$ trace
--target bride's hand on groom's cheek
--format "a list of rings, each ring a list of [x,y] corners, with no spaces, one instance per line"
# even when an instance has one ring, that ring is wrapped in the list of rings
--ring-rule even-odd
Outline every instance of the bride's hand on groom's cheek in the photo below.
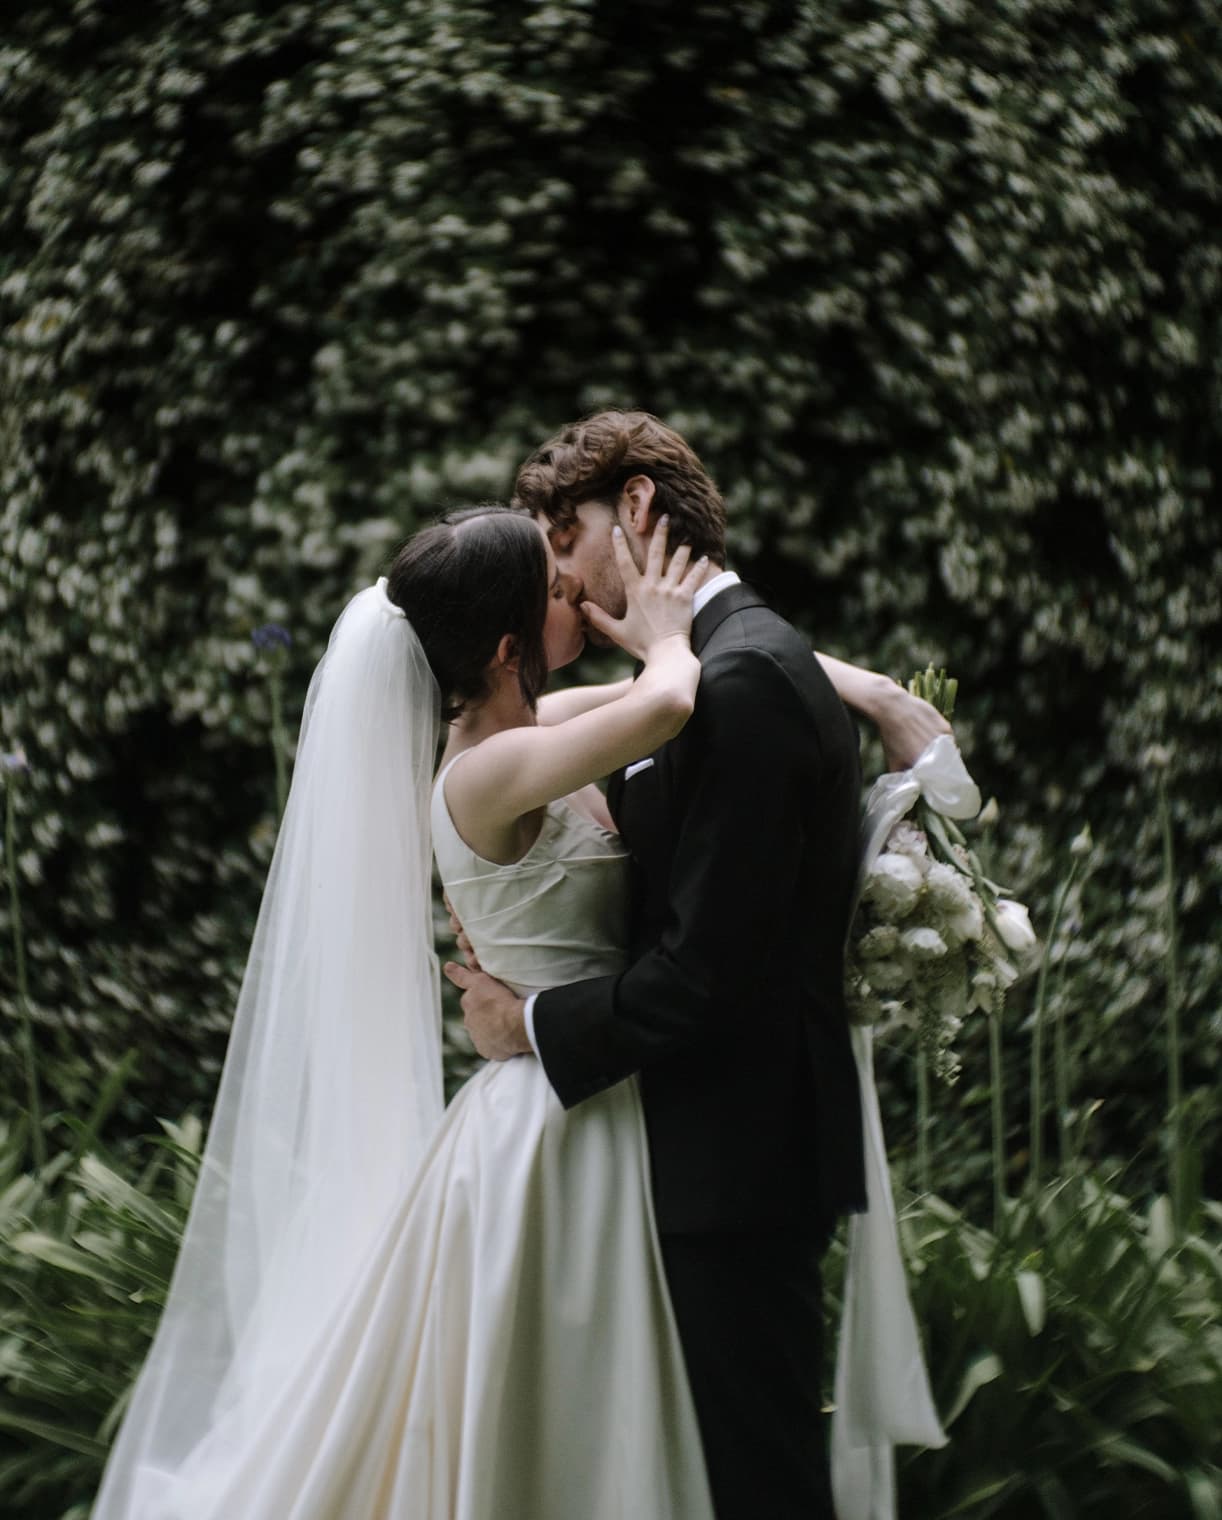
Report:
[[[524,1001],[503,984],[479,970],[473,970],[448,961],[442,968],[447,979],[460,990],[464,1024],[478,1053],[488,1060],[505,1060],[514,1056],[532,1053],[525,1026]]]

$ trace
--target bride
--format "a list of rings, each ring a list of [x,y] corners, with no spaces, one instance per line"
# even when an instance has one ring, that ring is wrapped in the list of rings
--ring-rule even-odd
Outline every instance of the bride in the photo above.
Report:
[[[594,780],[671,739],[690,714],[700,670],[688,642],[693,591],[708,570],[679,548],[666,564],[664,530],[629,593],[620,639],[644,667],[611,701],[570,692],[539,699],[547,672],[575,658],[585,639],[576,582],[559,572],[545,535],[530,518],[501,507],[454,512],[407,543],[386,578],[354,597],[338,620],[307,697],[293,784],[258,921],[195,1194],[158,1333],[135,1385],[92,1512],[96,1520],[593,1520],[712,1520],[702,1452],[653,1224],[643,1123],[634,1079],[565,1113],[534,1058],[487,1065],[442,1109],[438,972],[432,946],[430,839],[442,881],[483,968],[521,993],[618,970],[624,961],[627,858]],[[851,700],[855,670],[832,667],[832,677]],[[432,780],[441,722],[451,725],[441,768]]]

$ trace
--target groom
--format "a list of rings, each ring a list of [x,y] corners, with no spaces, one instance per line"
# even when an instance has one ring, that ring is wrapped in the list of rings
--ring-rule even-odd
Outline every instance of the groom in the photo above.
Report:
[[[654,1205],[667,1277],[699,1421],[718,1520],[812,1520],[832,1513],[821,1405],[822,1323],[820,1261],[838,1214],[865,1208],[860,1107],[843,994],[844,945],[857,866],[860,783],[856,731],[805,640],[725,567],[725,508],[720,494],[687,442],[647,413],[603,412],[570,426],[537,451],[519,472],[515,499],[547,528],[560,570],[580,579],[596,626],[623,616],[626,604],[610,533],[618,523],[639,566],[661,514],[669,516],[669,543],[709,557],[710,569],[695,598],[691,644],[703,667],[694,712],[680,736],[611,777],[607,800],[635,864],[630,965],[624,973],[545,991],[525,1004],[500,983],[463,967],[447,972],[465,991],[462,1007],[477,1050],[494,1060],[534,1050],[566,1109],[638,1072],[652,1167]]]

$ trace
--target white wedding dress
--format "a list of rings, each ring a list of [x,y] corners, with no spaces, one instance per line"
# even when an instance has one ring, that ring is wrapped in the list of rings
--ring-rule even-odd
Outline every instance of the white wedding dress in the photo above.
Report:
[[[698,1433],[652,1217],[645,1132],[636,1081],[625,1081],[566,1114],[533,1056],[481,1068],[449,1104],[427,1154],[334,1322],[311,1338],[299,1372],[261,1416],[264,1440],[242,1431],[243,1462],[220,1461],[205,1440],[178,1492],[191,1494],[185,1513],[214,1520],[669,1520],[713,1520]],[[623,957],[627,855],[617,838],[562,801],[549,804],[538,841],[519,863],[492,866],[467,849],[449,817],[439,776],[432,798],[433,842],[442,879],[485,969],[523,992],[619,970]],[[223,1492],[208,1480],[218,1469],[225,1472]]]

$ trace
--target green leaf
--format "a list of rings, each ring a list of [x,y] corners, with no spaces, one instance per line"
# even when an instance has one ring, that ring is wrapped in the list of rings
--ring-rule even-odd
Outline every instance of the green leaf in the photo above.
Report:
[[[1024,1317],[1031,1335],[1038,1336],[1044,1327],[1046,1308],[1044,1282],[1040,1274],[1029,1270],[1021,1270],[1016,1275],[1016,1284]]]
[[[972,1361],[964,1375],[957,1394],[943,1423],[944,1428],[949,1427],[960,1415],[977,1392],[983,1387],[1001,1377],[1004,1369],[1001,1359],[992,1352],[979,1355]]]

